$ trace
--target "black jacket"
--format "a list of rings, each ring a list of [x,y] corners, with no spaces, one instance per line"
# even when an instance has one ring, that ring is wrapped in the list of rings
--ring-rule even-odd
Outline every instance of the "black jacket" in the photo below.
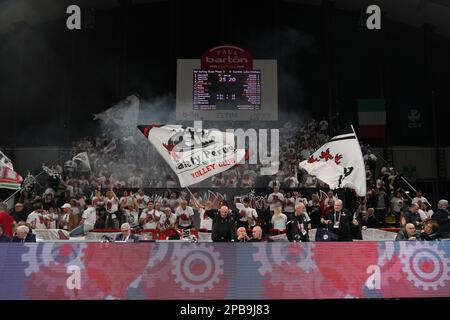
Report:
[[[422,232],[421,235],[421,240],[427,241],[431,241],[440,240],[440,238],[438,234],[436,233],[426,234],[428,233]]]
[[[351,223],[353,219],[353,215],[346,209],[342,209],[340,214],[335,214],[334,210],[328,213],[327,214],[327,220],[329,220],[332,222],[328,226],[329,231],[334,233],[339,236],[339,241],[352,241],[351,228],[352,224]],[[334,229],[335,217],[336,215],[336,220],[339,220],[339,227]]]
[[[310,241],[308,233],[308,223],[306,219],[305,215],[302,214],[298,216],[293,216],[290,222],[291,226],[287,229],[290,234],[288,239],[291,241],[295,241],[308,242]],[[303,233],[301,227],[303,224]]]
[[[432,215],[432,219],[436,221],[439,225],[438,234],[443,234],[450,233],[450,220],[449,218],[450,214],[449,210],[439,209]]]
[[[208,210],[204,212],[213,220],[212,225],[212,233],[211,237],[213,242],[230,242],[236,238],[236,227],[234,218],[233,213],[229,214],[225,219],[221,217],[217,210]]]

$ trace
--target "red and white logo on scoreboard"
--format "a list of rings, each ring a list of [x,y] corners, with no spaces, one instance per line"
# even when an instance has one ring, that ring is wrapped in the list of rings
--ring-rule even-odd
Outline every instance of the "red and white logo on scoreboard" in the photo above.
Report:
[[[253,60],[249,52],[239,47],[230,45],[223,45],[212,48],[208,50],[202,55],[201,62],[201,69],[206,70],[211,69],[228,70],[232,69],[251,70],[253,67]]]

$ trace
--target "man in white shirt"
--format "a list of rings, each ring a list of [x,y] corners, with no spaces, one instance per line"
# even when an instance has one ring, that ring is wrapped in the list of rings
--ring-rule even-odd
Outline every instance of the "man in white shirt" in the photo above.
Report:
[[[200,229],[205,229],[203,230],[211,231],[212,229],[212,224],[213,220],[205,213],[205,209],[204,208],[200,208],[199,210],[200,220]]]
[[[192,227],[194,214],[192,207],[188,206],[187,207],[187,202],[186,200],[182,200],[180,206],[176,209],[175,214],[177,216],[177,220],[178,226],[184,229],[189,229]]]
[[[154,205],[152,201],[147,202],[147,208],[143,210],[139,220],[139,222],[143,229],[156,229],[157,227],[158,222],[163,214],[163,213],[158,210],[154,208]]]
[[[162,214],[160,219],[158,223],[158,227],[157,228],[161,230],[165,230],[173,228],[173,230],[176,226],[177,216],[173,213],[169,207],[166,207],[164,211],[164,214]]]
[[[118,229],[119,227],[119,221],[116,213],[118,212],[119,206],[119,200],[117,196],[115,194],[113,190],[108,190],[107,192],[107,196],[105,200],[105,204],[107,215],[106,223],[105,224],[106,228]]]
[[[141,212],[146,208],[147,204],[150,200],[149,196],[145,195],[143,188],[141,188],[138,190],[138,194],[135,194],[134,196],[137,202],[138,206],[139,212]]]
[[[47,229],[45,222],[44,212],[42,203],[35,203],[33,207],[34,211],[29,214],[26,221],[27,226],[28,226],[32,229]]]
[[[284,180],[284,181],[287,185],[288,188],[297,188],[298,184],[299,183],[297,177],[293,174],[295,173],[290,171],[288,174],[288,175]]]
[[[243,203],[236,203],[236,206],[239,211],[239,217],[237,220],[237,228],[242,227],[246,228],[247,229],[256,225],[256,220],[258,217],[257,211],[253,208],[251,207],[251,203],[250,199],[247,197],[243,199]]]
[[[79,226],[72,230],[69,235],[72,237],[80,236],[85,234],[89,231],[93,229],[96,221],[97,216],[96,214],[96,210],[92,205],[92,201],[91,199],[87,199],[85,200],[86,204],[86,208],[83,212],[82,214],[82,218],[79,224]]]
[[[280,187],[281,184],[280,183],[277,177],[277,175],[273,175],[270,182],[269,181],[268,187],[271,188],[275,188],[275,186]]]
[[[423,203],[429,203],[427,199],[426,198],[422,196],[422,191],[420,190],[416,190],[416,198],[415,196],[412,200],[412,204],[417,204],[419,201]]]
[[[270,194],[268,198],[268,202],[270,206],[270,212],[272,216],[276,207],[283,206],[284,202],[284,198],[283,194],[279,192],[279,187],[277,186],[276,185],[273,189],[273,193]]]

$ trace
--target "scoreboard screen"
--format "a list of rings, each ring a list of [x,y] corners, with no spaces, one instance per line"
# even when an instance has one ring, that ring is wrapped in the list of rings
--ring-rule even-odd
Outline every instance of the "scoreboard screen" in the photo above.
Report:
[[[194,110],[261,110],[261,70],[207,70],[193,69],[193,106]]]

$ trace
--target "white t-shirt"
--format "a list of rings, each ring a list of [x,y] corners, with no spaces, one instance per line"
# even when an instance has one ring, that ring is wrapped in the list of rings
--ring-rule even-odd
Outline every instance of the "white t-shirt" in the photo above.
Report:
[[[93,229],[96,221],[96,210],[95,208],[91,206],[83,211],[82,218],[86,220],[84,222],[85,228],[89,228]]]
[[[168,218],[166,214],[162,214],[159,222],[162,227],[162,228],[166,228],[173,224],[175,224],[177,217],[174,213],[171,213],[171,214]]]
[[[52,229],[58,229],[58,219],[59,217],[57,213],[50,213],[44,216],[48,220],[50,220],[49,224],[49,228]]]
[[[145,194],[141,196],[140,194],[136,194],[135,197],[137,200],[139,210],[140,209],[145,209],[147,205],[147,204],[150,200],[150,198],[146,195]]]
[[[391,200],[392,208],[393,211],[396,212],[400,212],[403,207],[403,203],[404,203],[402,198],[393,197]]]
[[[27,218],[26,223],[30,225],[32,229],[46,229],[45,220],[44,216],[41,213],[34,211],[33,212],[29,214]]]
[[[131,206],[133,204],[133,200],[131,196],[123,196],[122,198],[121,196],[119,203],[123,206]]]
[[[286,228],[287,218],[288,217],[284,214],[282,212],[278,219],[275,219],[275,214],[272,218],[271,221],[274,229],[283,230],[287,229]]]
[[[199,209],[200,217],[200,229],[206,229],[209,231],[213,230],[212,229],[212,224],[213,220],[210,217],[205,214],[205,210],[203,209]]]
[[[255,219],[259,217],[258,216],[257,211],[253,208],[249,207],[247,208],[243,207],[245,208],[241,208],[240,212],[240,216],[239,220],[243,222],[251,222],[250,228],[251,227],[255,225]]]
[[[286,177],[284,180],[288,185],[289,188],[296,188],[298,185],[298,179],[294,176],[290,177]]]
[[[412,204],[418,203],[420,201],[423,203],[429,203],[427,199],[426,198],[422,196],[423,197],[418,198],[420,197],[414,197],[412,201]]]
[[[139,225],[138,216],[139,216],[139,212],[136,210],[131,210],[128,209],[124,210],[126,220],[130,225],[131,227],[135,227]]]
[[[159,211],[155,209],[152,209],[150,212],[148,209],[144,209],[141,214],[140,218],[143,219],[145,219],[143,226],[144,229],[156,229],[157,227],[156,217],[157,218],[159,218],[164,214]]]
[[[308,198],[297,197],[295,200],[295,206],[296,206],[300,203],[306,204],[304,205],[306,206],[308,202],[307,199]]]
[[[268,201],[271,202],[277,199],[281,201],[282,202],[276,201],[278,202],[272,203],[270,205],[270,211],[274,211],[276,207],[282,206],[282,204],[284,201],[284,195],[279,192],[277,193],[271,193],[268,198]]]
[[[184,209],[180,206],[176,209],[175,214],[179,219],[179,226],[186,227],[187,227],[191,225],[190,217],[194,216],[194,212],[191,206],[186,206],[186,209]]]
[[[119,200],[114,197],[110,199],[108,198],[105,199],[105,203],[106,211],[109,213],[113,213],[118,211],[118,206]]]

